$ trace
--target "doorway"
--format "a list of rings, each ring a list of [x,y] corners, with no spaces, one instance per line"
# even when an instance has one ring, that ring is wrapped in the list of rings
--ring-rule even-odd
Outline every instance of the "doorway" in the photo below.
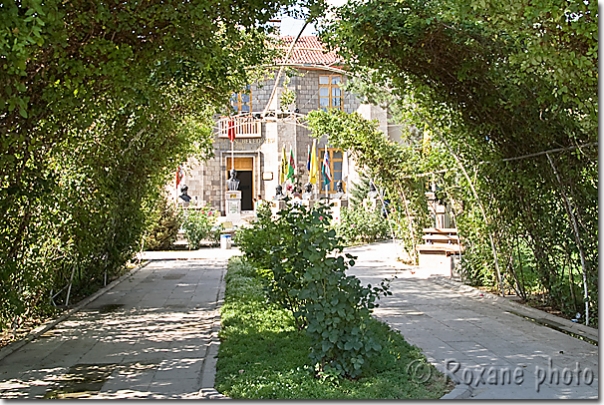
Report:
[[[237,177],[240,181],[238,189],[241,191],[241,211],[249,211],[253,210],[253,198],[254,194],[253,173],[253,157],[234,157],[235,169],[237,172]],[[226,181],[230,177],[229,172],[232,166],[231,158],[227,157]]]

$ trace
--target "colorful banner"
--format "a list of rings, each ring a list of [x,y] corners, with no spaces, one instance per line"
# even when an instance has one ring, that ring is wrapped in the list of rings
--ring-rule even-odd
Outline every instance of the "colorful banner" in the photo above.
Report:
[[[294,183],[295,181],[294,174],[295,176],[295,161],[292,148],[290,145],[290,153],[288,169],[287,175],[287,179]]]
[[[309,173],[309,182],[314,185],[317,185],[319,181],[318,182],[319,165],[317,151],[317,142],[314,138],[311,153],[311,159]]]
[[[324,178],[324,185],[329,185],[332,181],[332,177],[330,167],[329,157],[329,153],[327,149],[327,146],[325,146],[325,151],[323,163],[322,171]]]

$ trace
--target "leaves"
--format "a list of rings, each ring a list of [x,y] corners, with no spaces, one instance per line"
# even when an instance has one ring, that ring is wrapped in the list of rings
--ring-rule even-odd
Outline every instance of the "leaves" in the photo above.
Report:
[[[0,297],[0,329],[20,322],[27,313],[40,313],[64,302],[72,268],[76,268],[72,291],[79,298],[116,277],[138,247],[161,189],[171,180],[176,167],[191,155],[203,160],[212,156],[213,113],[228,102],[229,95],[253,80],[257,66],[273,61],[264,24],[277,12],[288,8],[293,1],[204,1],[190,2],[157,0],[128,2],[34,1],[1,3],[0,19],[0,208],[4,214],[0,226],[0,273],[4,287]]]
[[[345,272],[354,257],[350,255],[333,257],[332,252],[341,252],[342,245],[334,230],[329,228],[330,209],[322,204],[309,209],[303,206],[288,207],[281,211],[274,222],[269,213],[261,213],[251,228],[240,231],[238,238],[244,256],[255,264],[271,268],[265,281],[269,299],[292,312],[297,328],[305,328],[313,343],[310,356],[320,374],[325,371],[348,377],[356,377],[360,374],[364,358],[376,353],[379,348],[364,331],[373,303],[380,295],[388,293],[388,286],[384,283],[379,287],[363,287],[355,276],[346,276]]]
[[[183,218],[182,228],[184,231],[190,249],[199,249],[202,241],[209,240],[212,242],[216,242],[216,237],[220,235],[213,231],[219,212],[208,205],[199,209],[192,207],[182,214]]]
[[[357,157],[379,176],[387,177],[386,184],[395,184],[405,176],[418,179],[423,174],[438,186],[456,209],[456,221],[466,247],[464,269],[473,282],[492,283],[495,262],[490,251],[499,252],[500,261],[508,263],[505,278],[520,295],[536,273],[541,283],[533,291],[545,292],[549,302],[571,314],[588,297],[590,312],[597,313],[597,283],[588,284],[597,275],[597,225],[588,212],[597,212],[597,98],[597,25],[598,10],[595,2],[567,2],[559,0],[542,0],[534,2],[481,0],[466,2],[451,0],[393,2],[386,0],[348,1],[323,28],[320,36],[345,58],[346,63],[364,82],[353,86],[369,99],[389,106],[402,130],[403,147],[395,148],[354,117],[330,116],[317,117],[313,122],[320,134],[329,133],[331,142],[362,151]],[[562,195],[574,195],[572,205],[587,226],[576,236],[568,209],[564,208]],[[408,184],[402,185],[396,198],[407,201],[412,210],[423,203],[413,193],[424,193]],[[546,158],[545,150],[555,155],[565,177],[558,180]],[[530,251],[527,261],[517,252],[520,248]],[[420,153],[417,134],[425,140]],[[564,254],[555,247],[566,246]],[[581,261],[581,250],[588,259]],[[460,170],[471,174],[460,176]]]

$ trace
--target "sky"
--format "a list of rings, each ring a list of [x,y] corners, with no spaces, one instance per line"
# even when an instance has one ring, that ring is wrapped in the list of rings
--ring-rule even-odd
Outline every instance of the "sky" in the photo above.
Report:
[[[288,36],[297,36],[300,30],[304,24],[304,21],[296,19],[289,17],[282,17],[281,28],[281,35]],[[304,31],[302,35],[316,35],[316,30],[314,24],[309,24]],[[326,2],[330,5],[339,7],[345,4],[348,0],[327,0]]]
[[[297,36],[300,30],[304,24],[304,20],[299,20],[289,17],[283,17],[281,24],[281,35],[286,36]],[[306,36],[311,35],[315,35],[316,31],[314,24],[309,24],[305,29],[302,35]]]

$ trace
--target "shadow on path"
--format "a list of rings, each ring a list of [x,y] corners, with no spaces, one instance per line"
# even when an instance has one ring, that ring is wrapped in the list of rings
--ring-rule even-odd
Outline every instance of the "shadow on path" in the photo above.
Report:
[[[217,259],[156,261],[131,274],[119,284],[50,330],[0,361],[0,398],[89,398],[93,399],[116,398],[200,398],[200,389],[213,387],[214,368],[213,357],[217,351],[217,332],[219,325],[219,307],[222,297],[226,267],[226,256]]]
[[[374,315],[402,333],[408,342],[421,348],[431,362],[455,381],[469,385],[472,399],[598,399],[598,347],[594,345],[531,320],[537,314],[561,325],[574,327],[570,321],[560,318],[553,320],[553,316],[531,308],[524,309],[519,305],[514,309],[489,294],[467,294],[450,282],[414,277],[410,267],[395,262],[396,252],[391,242],[348,250],[358,256],[356,265],[349,271],[367,284],[377,285],[384,278],[391,279],[392,296],[381,299]],[[375,267],[377,257],[382,265]]]

